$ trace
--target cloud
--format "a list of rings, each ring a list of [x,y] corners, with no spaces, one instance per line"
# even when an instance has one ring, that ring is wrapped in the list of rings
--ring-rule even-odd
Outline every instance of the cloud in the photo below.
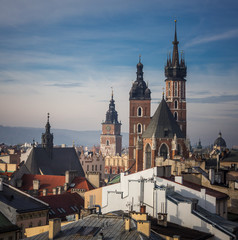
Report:
[[[81,87],[83,85],[80,83],[56,83],[52,84],[46,84],[46,86],[58,87],[67,88]]]
[[[238,101],[238,95],[221,95],[219,96],[212,96],[201,98],[188,98],[187,101],[191,103],[216,103],[214,104],[219,103],[226,103],[231,102]]]
[[[207,36],[199,36],[193,39],[186,44],[185,45],[184,47],[186,48],[197,45],[206,43],[218,41],[227,39],[236,38],[238,37],[238,29],[234,29],[221,33],[222,34],[218,34]]]

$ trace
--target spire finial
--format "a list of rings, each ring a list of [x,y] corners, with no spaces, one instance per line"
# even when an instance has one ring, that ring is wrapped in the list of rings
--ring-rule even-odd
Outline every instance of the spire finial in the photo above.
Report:
[[[163,86],[162,90],[163,88],[162,99],[164,99],[164,87]]]
[[[50,115],[51,114],[47,113],[47,122],[49,122],[49,119]]]
[[[112,92],[111,95],[112,100],[113,98],[113,87],[111,87]]]
[[[141,63],[141,54],[139,54],[139,63]]]

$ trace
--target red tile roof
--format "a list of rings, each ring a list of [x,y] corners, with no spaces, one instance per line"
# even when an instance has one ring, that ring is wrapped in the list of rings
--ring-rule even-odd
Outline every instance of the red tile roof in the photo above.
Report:
[[[73,183],[75,183],[75,186],[71,188],[78,189],[83,189],[87,191],[95,189],[91,183],[84,177],[75,177],[72,182]]]
[[[55,188],[59,186],[64,186],[65,182],[65,176],[45,175],[44,175],[24,174],[22,178],[22,186],[20,189],[23,191],[33,191],[33,180],[39,180],[40,182],[39,196],[43,196],[43,189],[47,189],[48,190],[47,195],[53,195],[53,188]],[[72,183],[75,183],[75,186],[71,185],[68,189],[69,193],[71,190],[71,188],[78,189],[82,189],[86,191],[88,191],[94,189],[94,188],[90,182],[84,177],[75,177]]]
[[[66,193],[58,195],[42,196],[37,198],[47,203],[48,203],[51,209],[49,213],[49,218],[60,218],[65,221],[67,215],[73,215],[80,212],[79,211],[84,207],[84,200],[79,194],[75,193]]]

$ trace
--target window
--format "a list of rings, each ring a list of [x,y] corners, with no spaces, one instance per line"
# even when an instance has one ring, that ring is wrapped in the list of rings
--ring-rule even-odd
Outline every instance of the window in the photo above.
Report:
[[[174,103],[174,108],[177,109],[178,107],[178,102],[176,100]]]
[[[146,159],[145,169],[146,167],[146,169],[151,168],[151,148],[149,144],[147,144],[146,149],[145,155]]]
[[[102,171],[102,165],[100,165],[100,171]]]
[[[137,111],[137,115],[138,117],[142,117],[142,108],[140,107],[138,107]]]
[[[160,149],[160,156],[164,157],[164,159],[167,159],[168,151],[168,149],[166,145],[164,144],[163,143]]]
[[[95,165],[95,171],[97,171],[97,165]]]
[[[87,171],[89,171],[89,165],[87,165]]]
[[[168,83],[168,96],[172,95],[171,94],[171,89],[170,91],[171,85],[169,81]]]
[[[109,146],[109,140],[106,140],[106,145]]]
[[[174,96],[177,97],[178,95],[178,83],[176,82],[174,82],[174,89],[175,93],[174,91]]]
[[[38,226],[41,226],[42,225],[42,221],[40,220],[39,219]]]
[[[92,165],[92,171],[94,171],[94,165]]]
[[[142,133],[142,125],[139,123],[137,126],[137,133]]]
[[[174,118],[177,122],[178,119],[177,112],[174,112]]]

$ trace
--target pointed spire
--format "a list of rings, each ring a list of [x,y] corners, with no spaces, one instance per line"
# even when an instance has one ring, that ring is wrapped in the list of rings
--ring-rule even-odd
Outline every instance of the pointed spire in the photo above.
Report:
[[[175,67],[179,66],[179,61],[178,46],[179,42],[177,40],[177,35],[176,24],[177,20],[174,20],[175,24],[175,30],[174,41],[172,42],[174,46],[173,49],[172,63],[173,67]]]

